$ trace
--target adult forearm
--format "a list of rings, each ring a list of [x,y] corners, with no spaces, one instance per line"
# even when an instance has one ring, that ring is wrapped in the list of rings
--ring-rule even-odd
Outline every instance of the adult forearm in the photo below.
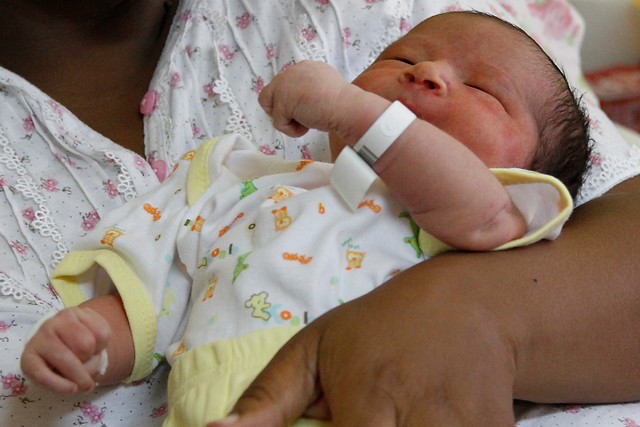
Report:
[[[640,266],[635,251],[640,245],[640,192],[609,195],[589,203],[577,210],[560,237],[556,241],[505,252],[474,254],[458,253],[439,257],[416,267],[412,277],[419,277],[420,269],[429,280],[428,289],[449,304],[470,304],[477,311],[490,313],[491,327],[497,327],[513,351],[515,364],[514,397],[539,402],[604,402],[640,399],[640,341],[637,336],[640,329]],[[433,269],[441,276],[434,279]],[[450,287],[446,293],[441,288]]]
[[[602,198],[579,209],[559,240],[504,252],[488,253],[448,253],[412,267],[366,295],[335,308],[303,329],[278,354],[233,409],[240,417],[235,425],[283,425],[296,419],[306,410],[308,415],[330,417],[338,425],[365,425],[369,421],[389,425],[467,425],[514,426],[513,398],[544,402],[610,402],[640,399],[640,340],[636,339],[640,325],[640,286],[640,267],[633,260],[633,252],[640,242],[639,230],[640,180],[634,179],[625,183],[624,193]]]
[[[530,255],[537,266],[533,266],[522,275],[521,314],[527,326],[527,335],[520,345],[515,388],[517,397],[539,401],[566,401],[583,402],[640,400],[640,341],[637,336],[640,328],[640,265],[637,255],[640,244],[640,193],[611,194],[587,204],[577,211],[558,242],[533,248]],[[537,284],[526,286],[533,273],[537,274]]]

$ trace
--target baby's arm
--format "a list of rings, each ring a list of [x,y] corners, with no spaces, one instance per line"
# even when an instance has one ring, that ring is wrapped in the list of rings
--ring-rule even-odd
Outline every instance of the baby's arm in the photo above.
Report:
[[[94,298],[76,307],[67,308],[45,321],[25,347],[21,360],[22,371],[28,378],[45,387],[59,393],[73,393],[79,391],[88,392],[93,390],[98,380],[101,385],[117,384],[129,376],[133,368],[134,356],[133,342],[126,314],[118,294],[111,294]],[[105,374],[100,376],[101,353],[104,348],[108,352],[108,368]]]
[[[487,250],[522,236],[526,231],[526,223],[505,189],[479,158],[455,138],[423,120],[415,120],[373,166],[375,170],[394,194],[408,209],[419,226],[447,244],[460,249],[475,250]],[[388,108],[391,102],[377,95],[363,90],[345,81],[338,72],[326,64],[304,61],[277,76],[260,94],[260,103],[273,120],[275,128],[293,137],[301,136],[310,128],[333,132],[338,135],[349,145],[353,146],[382,113]]]

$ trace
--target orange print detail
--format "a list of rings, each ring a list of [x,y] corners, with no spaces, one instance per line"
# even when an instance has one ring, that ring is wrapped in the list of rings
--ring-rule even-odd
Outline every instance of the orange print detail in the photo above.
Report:
[[[229,225],[223,227],[219,232],[219,237],[222,237],[229,229],[232,226],[241,218],[244,216],[244,213],[240,212],[236,217]]]
[[[200,232],[205,221],[205,219],[198,215],[198,217],[196,218],[195,222],[191,228],[191,232],[192,231]]]
[[[275,227],[276,231],[282,231],[290,225],[292,221],[291,217],[287,213],[287,207],[285,206],[280,209],[275,210],[271,211],[274,216],[275,222]]]
[[[291,261],[297,261],[301,263],[302,264],[308,264],[314,258],[312,257],[307,257],[303,255],[299,255],[296,253],[290,253],[286,252],[282,254],[283,258],[283,259]]]
[[[172,358],[175,358],[181,355],[185,352],[185,347],[183,342],[181,342],[177,349],[172,353]]]
[[[203,298],[202,301],[203,302],[213,297],[213,295],[215,288],[217,285],[217,277],[210,285],[207,289]]]
[[[160,210],[154,207],[148,203],[146,203],[143,207],[144,210],[153,216],[153,220],[154,222],[159,220],[160,218],[161,220],[161,214]]]
[[[361,268],[363,259],[364,259],[365,254],[364,252],[360,252],[349,250],[348,249],[346,256],[347,261],[348,259],[348,266],[345,268],[348,270]]]
[[[285,310],[286,311],[282,311],[280,315],[282,319],[286,321],[291,319],[292,317],[291,313],[290,312]]]
[[[325,212],[325,208],[323,204],[323,203],[320,202],[318,205],[318,212],[321,214],[325,214],[326,210]]]
[[[380,212],[382,208],[374,203],[374,200],[368,200],[361,202],[358,206],[358,208],[366,207],[370,208],[373,212],[378,213]]]
[[[182,159],[185,160],[192,160],[194,157],[196,153],[196,151],[195,150],[191,150],[189,151],[183,155]]]
[[[102,244],[106,244],[113,247],[114,240],[124,234],[122,231],[115,229],[108,229],[100,242]]]
[[[296,168],[296,171],[300,171],[301,170],[307,165],[314,162],[311,160],[302,160]]]
[[[294,195],[292,191],[283,186],[279,186],[275,189],[274,193],[268,197],[276,202],[274,203],[278,203],[287,199],[293,196]]]

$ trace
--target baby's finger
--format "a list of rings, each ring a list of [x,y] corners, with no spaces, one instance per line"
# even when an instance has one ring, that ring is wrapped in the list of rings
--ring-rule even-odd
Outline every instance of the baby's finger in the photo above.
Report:
[[[59,393],[74,393],[78,391],[78,385],[73,382],[63,377],[51,369],[45,360],[40,357],[36,352],[24,352],[21,361],[21,369],[27,377],[36,383],[46,388]]]
[[[79,309],[71,310],[67,309],[43,324],[34,337],[27,345],[27,349],[43,360],[47,365],[47,369],[59,375],[76,384],[80,390],[86,391],[90,390],[95,386],[95,382],[83,366],[83,362],[89,360],[96,352],[96,340],[91,331],[78,318]]]
[[[44,386],[63,393],[73,393],[79,391],[91,391],[95,386],[95,382],[89,373],[84,369],[83,365],[77,357],[56,336],[51,336],[46,341],[46,347],[34,345],[31,348],[29,343],[23,355],[23,362],[26,366],[25,372],[30,372],[29,376],[38,383]]]
[[[111,327],[106,319],[95,311],[87,307],[83,307],[78,314],[78,318],[83,324],[86,327],[90,330],[95,340],[95,350],[94,355],[98,353],[98,351],[106,348],[111,336]]]
[[[57,325],[45,323],[41,329],[45,333],[54,335],[76,355],[80,362],[84,363],[101,350],[106,347],[110,334],[110,327],[104,318],[94,311],[87,308],[75,308],[67,309],[60,313],[60,321],[67,327],[60,327]]]
[[[258,103],[263,109],[267,115],[271,116],[273,108],[273,100],[275,83],[274,82],[277,77],[277,75],[272,82],[263,88],[258,97]]]
[[[277,117],[273,117],[273,126],[278,130],[286,135],[291,137],[296,138],[300,137],[307,133],[309,129],[301,124],[294,120],[290,120],[285,117],[281,118]]]
[[[82,362],[70,351],[65,346],[60,346],[60,350],[49,356],[48,361],[51,367],[58,373],[65,378],[75,383],[78,387],[79,391],[88,392],[95,388],[95,380],[91,374],[86,370]]]

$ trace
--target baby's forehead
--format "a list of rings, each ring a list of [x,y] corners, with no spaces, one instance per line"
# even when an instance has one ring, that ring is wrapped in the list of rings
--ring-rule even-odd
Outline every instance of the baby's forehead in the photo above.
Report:
[[[527,66],[532,67],[531,71],[535,73],[541,69],[551,66],[552,62],[543,50],[526,32],[506,21],[495,16],[483,13],[463,11],[464,12],[448,12],[428,18],[417,25],[408,33],[390,46],[397,49],[407,49],[418,50],[426,54],[427,59],[433,54],[441,56],[468,59],[476,65],[489,62],[498,65],[518,61]]]
[[[397,41],[401,41],[405,38],[418,37],[433,37],[444,36],[454,34],[459,36],[472,35],[476,36],[480,33],[490,30],[500,32],[506,34],[510,34],[515,42],[526,42],[528,37],[522,30],[507,21],[493,15],[479,12],[467,11],[461,11],[457,12],[448,12],[432,16],[419,23],[404,37]]]

